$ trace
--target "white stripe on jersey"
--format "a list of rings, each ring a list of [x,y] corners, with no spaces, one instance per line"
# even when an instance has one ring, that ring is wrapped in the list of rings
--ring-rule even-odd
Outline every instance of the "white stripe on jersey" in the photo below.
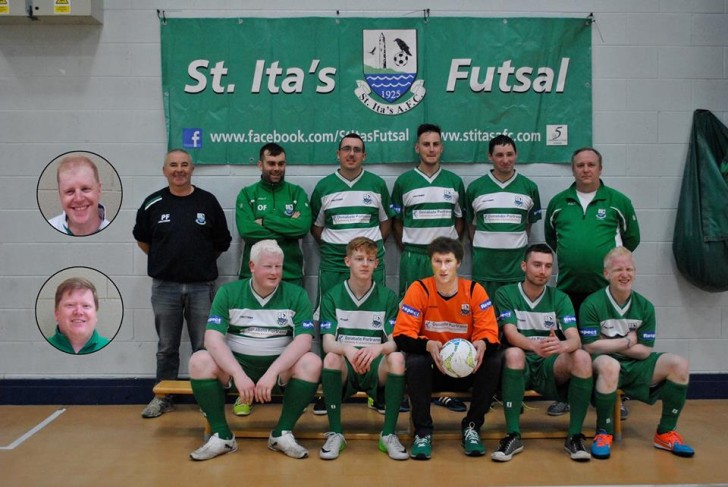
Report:
[[[434,333],[446,333],[461,334],[466,335],[468,331],[468,325],[464,323],[457,323],[437,321],[426,320],[424,324],[425,330],[430,331]]]
[[[290,336],[258,338],[236,335],[228,333],[226,336],[226,343],[234,353],[253,356],[278,356],[282,354],[285,347],[291,343],[292,339]]]
[[[528,238],[526,232],[492,232],[476,231],[474,235],[473,246],[479,248],[508,249],[516,249],[525,247],[528,243]]]
[[[337,330],[341,328],[345,328],[349,330],[355,329],[379,331],[383,329],[385,314],[383,311],[377,312],[358,310],[347,310],[336,308]]]
[[[378,345],[382,343],[381,339],[377,337],[358,336],[348,335],[339,335],[337,339],[340,343],[350,345],[357,347],[365,347],[374,345]]]
[[[642,320],[634,319],[623,319],[608,319],[600,322],[601,332],[604,335],[610,338],[626,336],[631,330],[636,330],[642,324]]]
[[[368,228],[358,228],[335,230],[328,228],[323,229],[321,238],[323,242],[331,244],[341,244],[346,245],[354,238],[360,236],[366,237],[376,242],[380,241],[382,238],[379,226]]]
[[[451,217],[452,213],[451,209],[420,209],[416,210],[413,210],[412,214],[413,220],[423,220],[444,219],[448,219]]]
[[[403,243],[427,245],[436,238],[441,236],[453,239],[458,239],[458,235],[453,225],[449,227],[427,227],[423,228],[411,227],[404,227],[402,239]]]
[[[462,211],[459,199],[459,194],[456,188],[452,188],[437,186],[429,186],[427,187],[421,187],[405,192],[402,196],[403,207],[410,207],[425,203],[430,204],[444,204],[453,205],[452,210],[458,218],[462,216]]]
[[[496,208],[500,209],[507,208],[512,208],[522,210],[530,210],[534,203],[532,198],[527,195],[519,193],[501,192],[489,193],[480,195],[476,197],[472,204],[474,212],[484,211],[490,208]]]

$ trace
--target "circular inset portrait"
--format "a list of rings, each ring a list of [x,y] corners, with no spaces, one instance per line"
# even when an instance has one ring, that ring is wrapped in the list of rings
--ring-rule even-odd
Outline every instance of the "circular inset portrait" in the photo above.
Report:
[[[123,303],[118,289],[111,279],[97,270],[86,267],[71,267],[58,272],[52,276],[45,282],[38,295],[36,302],[36,322],[41,333],[52,346],[65,353],[77,355],[89,354],[99,351],[112,341],[118,332],[123,318]]]
[[[122,187],[120,178],[114,167],[103,156],[87,151],[73,151],[59,155],[46,166],[39,179],[37,189],[38,206],[43,216],[54,229],[66,235],[77,236],[88,236],[99,232],[108,226],[118,214],[122,199]]]

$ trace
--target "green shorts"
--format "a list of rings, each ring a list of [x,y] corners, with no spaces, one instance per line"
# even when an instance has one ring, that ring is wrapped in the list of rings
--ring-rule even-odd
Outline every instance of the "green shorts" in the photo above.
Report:
[[[244,358],[238,355],[234,356],[243,369],[246,375],[256,384],[267,371],[272,363],[278,358],[277,356],[271,357],[266,357]],[[282,382],[279,375],[276,379],[276,385],[271,392],[274,394],[281,394],[285,386]],[[237,392],[237,389],[231,376],[226,388]]]
[[[382,355],[373,360],[368,371],[364,374],[357,374],[354,370],[348,359],[345,359],[347,370],[347,378],[346,383],[342,385],[342,400],[349,397],[360,391],[366,392],[368,396],[377,399],[379,387],[379,366],[384,356]]]
[[[415,251],[405,249],[401,254],[400,258],[399,273],[399,296],[402,298],[411,284],[417,280],[425,278],[433,275],[432,266],[430,259],[426,253]]]
[[[535,390],[546,397],[564,402],[568,402],[568,381],[562,385],[557,384],[554,372],[554,364],[559,355],[555,354],[545,358],[543,358],[533,353],[528,353],[526,357],[526,365],[524,373],[524,385],[526,390]]]
[[[621,367],[618,387],[629,397],[651,405],[655,403],[661,396],[661,392],[664,381],[657,384],[652,384],[652,379],[657,361],[662,353],[653,352],[646,358],[642,360],[634,360],[630,359],[620,360],[620,367]]]

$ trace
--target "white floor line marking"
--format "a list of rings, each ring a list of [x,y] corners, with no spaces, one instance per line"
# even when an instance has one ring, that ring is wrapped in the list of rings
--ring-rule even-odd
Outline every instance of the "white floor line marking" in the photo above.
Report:
[[[13,442],[7,446],[0,446],[0,450],[10,450],[14,449],[25,441],[43,428],[54,420],[59,416],[67,410],[64,408],[56,411],[40,423],[20,437]]]

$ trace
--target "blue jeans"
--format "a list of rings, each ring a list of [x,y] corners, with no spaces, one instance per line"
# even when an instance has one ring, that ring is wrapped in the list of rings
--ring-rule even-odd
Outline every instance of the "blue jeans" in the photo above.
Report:
[[[204,282],[182,283],[153,279],[151,301],[155,319],[155,326],[159,338],[158,342],[156,380],[174,380],[178,378],[179,364],[179,350],[183,326],[186,320],[189,337],[193,352],[203,348],[206,325],[214,293],[214,281]]]

